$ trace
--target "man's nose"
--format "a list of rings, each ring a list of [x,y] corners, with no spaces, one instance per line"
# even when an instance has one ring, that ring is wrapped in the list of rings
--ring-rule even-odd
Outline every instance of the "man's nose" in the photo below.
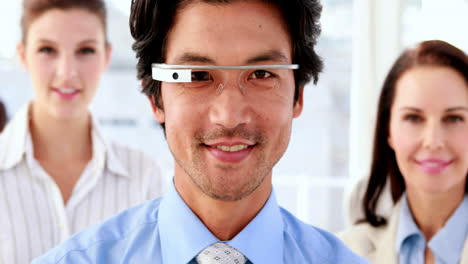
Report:
[[[250,123],[252,120],[253,115],[250,101],[246,96],[247,91],[244,90],[240,85],[237,79],[233,78],[228,82],[219,84],[215,87],[216,91],[216,95],[211,98],[209,117],[211,122],[229,129],[232,129],[240,125],[244,125]]]

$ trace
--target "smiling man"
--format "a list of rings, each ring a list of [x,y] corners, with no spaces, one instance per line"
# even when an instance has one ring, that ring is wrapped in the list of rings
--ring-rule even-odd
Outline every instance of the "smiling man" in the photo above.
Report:
[[[329,263],[366,263],[362,259],[353,254],[337,239],[327,232],[303,223],[278,205],[272,187],[272,169],[284,153],[289,143],[293,119],[301,114],[303,103],[303,86],[312,79],[316,80],[323,64],[313,49],[320,30],[318,20],[322,8],[316,0],[283,0],[271,1],[249,0],[184,0],[180,1],[138,0],[132,4],[130,26],[135,42],[133,46],[138,58],[138,77],[142,80],[143,92],[148,96],[156,119],[163,127],[175,164],[173,184],[165,196],[128,210],[76,236],[35,263]]]

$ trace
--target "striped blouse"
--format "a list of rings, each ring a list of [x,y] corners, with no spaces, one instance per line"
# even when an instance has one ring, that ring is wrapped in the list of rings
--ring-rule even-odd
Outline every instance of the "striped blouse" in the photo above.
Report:
[[[161,196],[163,187],[162,177],[156,162],[141,152],[106,141],[102,136],[94,119],[92,127],[92,159],[84,170],[73,190],[70,198],[65,205],[59,189],[54,181],[34,158],[33,147],[29,130],[28,106],[25,106],[5,128],[0,137],[0,263],[30,263],[32,259],[39,256],[71,235],[85,228],[140,202]]]

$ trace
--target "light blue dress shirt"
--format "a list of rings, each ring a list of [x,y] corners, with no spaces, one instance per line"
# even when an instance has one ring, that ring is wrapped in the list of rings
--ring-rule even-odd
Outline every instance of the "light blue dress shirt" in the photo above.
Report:
[[[46,263],[165,263],[171,264],[194,263],[195,256],[206,247],[219,241],[205,226],[180,197],[172,184],[170,189],[164,197],[149,201],[121,213],[72,237],[65,242],[34,261],[35,264]],[[241,251],[254,264],[268,263],[368,263],[353,253],[339,240],[333,235],[327,232],[303,223],[288,212],[278,206],[273,192],[264,207],[252,221],[236,236],[232,240],[224,242]]]
[[[464,244],[468,234],[468,195],[465,195],[464,199],[446,223],[444,227],[435,234],[431,239],[428,244],[434,256],[436,264],[452,264],[459,263]],[[416,224],[414,220],[407,201],[406,194],[402,198],[401,211],[396,239],[396,248],[400,257],[400,264],[424,264],[424,252],[426,245],[425,237]]]

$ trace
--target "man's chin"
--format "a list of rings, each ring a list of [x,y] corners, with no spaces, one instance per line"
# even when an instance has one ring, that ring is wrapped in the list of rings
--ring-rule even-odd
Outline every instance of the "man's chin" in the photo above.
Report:
[[[249,191],[251,192],[242,192],[232,193],[212,192],[208,192],[204,193],[206,194],[210,197],[216,200],[224,201],[228,202],[232,202],[239,201],[249,196],[253,191]]]
[[[264,180],[265,179],[260,179],[256,182],[251,181],[239,187],[239,181],[232,181],[232,177],[231,179],[227,179],[221,183],[217,183],[214,187],[213,184],[207,188],[202,188],[202,190],[205,194],[214,199],[222,201],[238,201],[243,199],[247,197],[257,190]],[[221,177],[225,177],[228,175],[224,175]],[[235,188],[231,187],[237,185]]]

